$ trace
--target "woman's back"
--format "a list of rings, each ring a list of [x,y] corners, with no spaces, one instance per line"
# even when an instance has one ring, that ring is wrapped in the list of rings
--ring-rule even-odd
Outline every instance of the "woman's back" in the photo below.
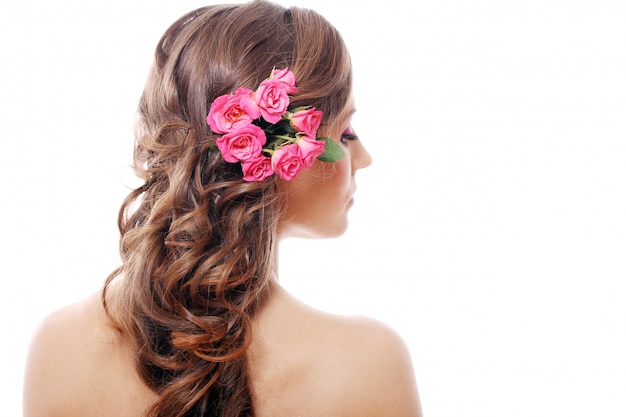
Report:
[[[248,356],[256,417],[322,416],[326,417],[373,416],[415,417],[420,415],[419,406],[411,362],[401,339],[384,325],[369,319],[334,316],[310,309],[276,285],[254,321],[255,334]],[[132,351],[128,343],[110,324],[103,310],[99,293],[52,314],[42,324],[32,343],[25,379],[24,417],[101,417],[141,417],[157,397],[140,379],[135,370]]]
[[[345,232],[356,189],[356,172],[370,165],[372,159],[352,127],[351,119],[356,108],[352,87],[351,59],[340,34],[328,21],[312,10],[282,7],[263,0],[255,0],[245,4],[209,6],[189,12],[170,25],[157,44],[153,65],[139,102],[133,168],[143,184],[131,191],[120,208],[120,265],[104,283],[105,304],[99,294],[57,312],[45,321],[33,342],[26,375],[25,405],[26,417],[67,416],[231,417],[352,416],[420,416],[419,402],[407,351],[400,339],[386,327],[369,319],[339,317],[315,311],[294,300],[278,284],[279,242],[290,237],[337,237]],[[323,255],[306,253],[306,263],[323,261]]]

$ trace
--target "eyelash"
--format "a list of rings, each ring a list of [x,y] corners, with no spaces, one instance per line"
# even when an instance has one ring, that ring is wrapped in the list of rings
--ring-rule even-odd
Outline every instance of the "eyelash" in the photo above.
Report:
[[[350,141],[357,140],[358,138],[355,134],[347,132],[344,132],[341,136],[341,140],[340,138],[341,143],[347,146],[347,142],[348,140]]]

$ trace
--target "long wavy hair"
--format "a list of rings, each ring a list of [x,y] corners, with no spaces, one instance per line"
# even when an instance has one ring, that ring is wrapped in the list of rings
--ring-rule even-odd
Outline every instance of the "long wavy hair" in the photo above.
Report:
[[[215,149],[215,137],[204,121],[213,99],[242,87],[254,90],[273,68],[290,68],[297,78],[298,93],[292,100],[292,106],[311,105],[324,112],[323,125],[332,124],[346,104],[352,86],[351,61],[338,31],[316,12],[299,8],[287,9],[265,1],[256,0],[246,4],[209,6],[188,13],[173,24],[161,38],[156,49],[154,63],[140,101],[133,166],[143,184],[128,195],[121,206],[119,218],[121,266],[111,273],[105,283],[102,299],[106,311],[118,331],[132,343],[137,371],[146,385],[156,392],[159,398],[146,414],[151,417],[253,416],[253,396],[250,389],[245,352],[251,342],[251,319],[261,304],[276,266],[278,220],[284,204],[274,176],[261,182],[243,182],[240,164],[227,164]]]

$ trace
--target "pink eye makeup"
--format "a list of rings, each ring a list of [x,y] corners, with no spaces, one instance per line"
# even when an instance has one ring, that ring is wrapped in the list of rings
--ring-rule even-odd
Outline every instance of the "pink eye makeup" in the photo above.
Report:
[[[341,143],[347,146],[347,141],[356,140],[358,139],[358,137],[354,132],[351,127],[349,127],[342,133],[341,138]]]

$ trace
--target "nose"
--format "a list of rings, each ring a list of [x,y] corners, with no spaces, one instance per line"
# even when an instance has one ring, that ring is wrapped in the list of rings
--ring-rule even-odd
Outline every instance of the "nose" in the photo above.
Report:
[[[371,156],[361,141],[362,140],[356,140],[353,147],[351,151],[353,172],[363,168],[368,167],[372,162],[372,158]]]

